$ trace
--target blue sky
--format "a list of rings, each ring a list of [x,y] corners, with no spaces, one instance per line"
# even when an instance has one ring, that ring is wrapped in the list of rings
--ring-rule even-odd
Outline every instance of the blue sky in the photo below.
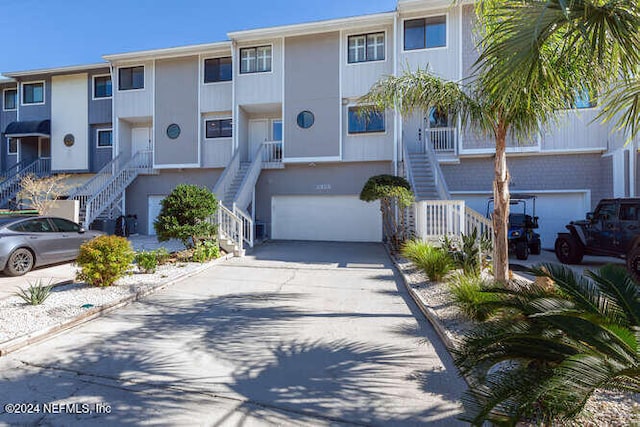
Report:
[[[0,0],[0,72],[19,71],[100,62],[102,55],[107,54],[213,42],[226,40],[226,32],[248,29],[290,24],[389,11],[395,9],[395,0],[156,0]]]

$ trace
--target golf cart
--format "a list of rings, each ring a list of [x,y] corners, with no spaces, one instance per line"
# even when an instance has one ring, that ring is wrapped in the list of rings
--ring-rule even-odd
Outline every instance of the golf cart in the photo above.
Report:
[[[541,251],[541,242],[540,235],[532,230],[538,229],[538,218],[535,214],[535,210],[536,196],[524,194],[512,194],[509,201],[510,209],[508,228],[508,237],[509,251],[516,254],[516,257],[521,260],[527,260],[529,254],[539,255]],[[488,200],[487,211],[487,217],[491,218],[493,212],[494,202],[493,196]],[[532,215],[528,215],[528,204],[532,211]]]

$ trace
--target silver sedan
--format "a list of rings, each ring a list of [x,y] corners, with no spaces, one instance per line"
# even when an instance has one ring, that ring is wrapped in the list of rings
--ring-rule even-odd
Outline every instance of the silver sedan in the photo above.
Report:
[[[74,260],[78,257],[79,247],[85,242],[104,233],[96,231],[86,231],[78,224],[63,218],[38,216],[24,217],[14,217],[0,217],[0,269],[10,276],[19,276],[25,274],[33,268],[39,266]]]

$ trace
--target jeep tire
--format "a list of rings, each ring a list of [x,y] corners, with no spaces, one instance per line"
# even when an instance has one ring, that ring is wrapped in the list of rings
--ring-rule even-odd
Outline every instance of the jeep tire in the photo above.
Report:
[[[516,243],[516,255],[517,259],[522,260],[527,260],[528,258],[529,253],[529,249],[528,245],[526,241],[521,241]]]
[[[627,255],[626,260],[627,268],[630,274],[636,282],[640,283],[640,246],[635,246],[637,247],[632,248]]]
[[[584,250],[580,242],[578,242],[575,238],[568,234],[562,234],[557,237],[555,244],[555,254],[559,261],[564,264],[580,264],[584,255]]]

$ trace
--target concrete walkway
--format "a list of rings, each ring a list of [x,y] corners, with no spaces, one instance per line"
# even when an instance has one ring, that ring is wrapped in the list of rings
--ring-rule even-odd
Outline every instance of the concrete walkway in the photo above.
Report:
[[[0,387],[0,403],[39,403],[40,413],[21,415],[0,413],[0,424],[33,423],[51,425],[142,425],[456,425],[460,394],[466,387],[434,332],[411,303],[381,246],[373,244],[301,243],[268,243],[255,250],[253,255],[210,268],[147,299],[43,343],[0,359],[0,381],[9,387]],[[49,411],[61,408],[50,404],[76,403],[62,409],[89,414],[43,414],[45,402]]]

